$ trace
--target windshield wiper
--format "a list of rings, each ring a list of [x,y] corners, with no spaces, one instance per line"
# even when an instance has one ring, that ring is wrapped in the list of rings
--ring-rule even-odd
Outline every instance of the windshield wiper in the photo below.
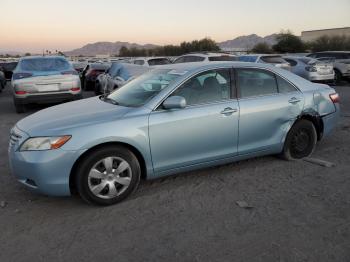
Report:
[[[114,105],[118,105],[119,103],[116,101],[110,98],[106,95],[102,95],[101,98],[101,100],[106,101],[104,102],[110,103]]]

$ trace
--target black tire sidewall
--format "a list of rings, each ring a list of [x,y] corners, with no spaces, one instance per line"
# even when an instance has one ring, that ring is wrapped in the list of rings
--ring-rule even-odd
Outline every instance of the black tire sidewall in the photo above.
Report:
[[[88,155],[82,161],[78,166],[76,176],[76,184],[80,195],[86,202],[99,205],[110,205],[115,204],[123,200],[128,196],[135,191],[139,183],[141,175],[141,170],[140,165],[135,155],[131,151],[124,147],[118,146],[107,146],[93,151]],[[104,158],[109,156],[113,156],[120,157],[127,161],[131,168],[132,172],[132,176],[130,184],[128,188],[122,194],[111,199],[103,199],[96,196],[90,191],[88,184],[88,175],[91,169],[95,163]]]
[[[315,148],[317,141],[317,133],[315,128],[312,122],[304,119],[301,119],[296,122],[291,128],[286,138],[284,145],[283,152],[282,151],[283,157],[287,160],[296,160],[304,158],[310,156],[313,152]],[[309,144],[302,154],[298,156],[294,155],[291,151],[291,144],[293,137],[298,130],[300,130],[301,129],[307,131],[309,136],[310,136],[311,140]]]

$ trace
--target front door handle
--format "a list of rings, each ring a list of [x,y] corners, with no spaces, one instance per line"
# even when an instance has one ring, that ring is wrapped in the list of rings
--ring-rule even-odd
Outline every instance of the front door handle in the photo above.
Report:
[[[219,112],[224,115],[229,115],[234,113],[237,112],[237,109],[234,109],[230,107],[225,108],[223,111]]]
[[[287,101],[292,104],[293,104],[297,103],[301,101],[299,98],[293,97],[289,100]]]

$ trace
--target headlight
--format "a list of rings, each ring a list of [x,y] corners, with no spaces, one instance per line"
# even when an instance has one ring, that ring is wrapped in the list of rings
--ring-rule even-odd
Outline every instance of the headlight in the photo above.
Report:
[[[63,136],[59,137],[36,137],[27,139],[22,145],[20,149],[20,151],[33,151],[48,150],[57,149],[64,145],[71,137],[72,136]]]

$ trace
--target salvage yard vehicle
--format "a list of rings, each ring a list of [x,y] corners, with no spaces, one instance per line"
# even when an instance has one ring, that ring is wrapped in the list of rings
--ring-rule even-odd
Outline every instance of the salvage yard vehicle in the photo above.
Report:
[[[269,54],[260,55],[256,54],[251,54],[253,55],[242,55],[238,57],[238,60],[242,62],[264,63],[271,64],[277,67],[290,71],[291,69],[291,67],[289,63],[279,55]]]
[[[334,82],[335,74],[333,68],[333,64],[325,61],[319,61],[315,59],[307,57],[285,56],[287,57],[283,57],[291,66],[291,72],[292,72],[310,81],[319,82]]]
[[[335,81],[339,82],[344,79],[350,80],[350,51],[326,51],[322,52],[318,52],[307,55],[308,57],[315,58],[321,61],[329,61],[330,59],[334,61]]]
[[[171,63],[169,59],[165,57],[150,57],[146,58],[137,58],[131,63],[138,65],[149,67],[161,65],[169,64]]]
[[[12,87],[14,104],[17,113],[21,113],[25,112],[27,104],[36,103],[54,103],[82,99],[82,94],[80,80],[78,75],[69,62],[63,56],[28,56],[20,59],[18,64],[13,73],[11,83]]]
[[[152,179],[181,172],[228,163],[258,156],[279,154],[287,160],[301,159],[311,155],[315,148],[317,142],[330,133],[335,126],[339,115],[339,97],[335,90],[326,85],[313,83],[285,70],[266,64],[227,62],[173,64],[163,66],[146,73],[106,96],[93,97],[44,109],[21,120],[12,128],[8,150],[10,167],[12,173],[20,183],[37,192],[49,195],[66,196],[77,190],[82,198],[89,203],[108,205],[119,202],[135,191],[141,178]]]
[[[106,63],[90,63],[92,64],[88,64],[82,72],[81,75],[81,81],[83,90],[89,91],[90,90],[95,90],[95,83],[98,76],[99,75],[105,72],[110,66],[110,64]]]
[[[180,63],[199,62],[204,62],[223,61],[236,61],[238,60],[237,56],[231,55],[226,53],[214,52],[203,52],[201,53],[192,53],[180,56],[173,61],[173,63]]]
[[[95,94],[97,95],[109,93],[122,86],[129,81],[130,81],[150,70],[152,70],[148,67],[132,64],[127,63],[113,62],[110,68],[104,73],[99,75],[96,80],[95,87]]]

